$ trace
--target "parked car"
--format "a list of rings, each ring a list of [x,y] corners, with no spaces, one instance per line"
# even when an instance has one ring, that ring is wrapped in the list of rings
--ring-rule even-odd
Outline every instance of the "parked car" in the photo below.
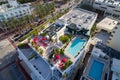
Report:
[[[40,20],[39,22],[38,20],[37,26],[38,26],[44,23],[46,21],[44,20]]]

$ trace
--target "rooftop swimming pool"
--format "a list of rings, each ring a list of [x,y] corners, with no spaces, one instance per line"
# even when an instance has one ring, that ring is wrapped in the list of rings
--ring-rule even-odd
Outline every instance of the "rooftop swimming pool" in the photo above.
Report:
[[[104,64],[96,60],[94,60],[89,71],[89,74],[88,74],[90,78],[92,78],[94,80],[102,80],[102,74],[104,66]]]
[[[72,43],[67,50],[67,53],[74,57],[78,54],[78,53],[83,47],[86,41],[87,40],[83,40],[79,38],[76,38]]]

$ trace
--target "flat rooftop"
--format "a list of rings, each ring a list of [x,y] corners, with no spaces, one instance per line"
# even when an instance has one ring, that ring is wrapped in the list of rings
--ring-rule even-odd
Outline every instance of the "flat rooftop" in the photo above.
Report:
[[[93,24],[96,19],[97,15],[96,13],[82,9],[78,8],[75,8],[73,9],[66,14],[64,15],[60,18],[59,19],[63,21],[65,21],[63,22],[67,25],[70,25],[72,23],[76,24],[78,27],[78,28],[82,28],[91,29],[91,24]]]
[[[112,80],[120,80],[120,60],[113,58],[112,67],[111,66],[111,71],[113,71],[112,78]]]
[[[99,2],[109,4],[111,5],[120,6],[120,0],[95,0],[95,2]]]
[[[105,30],[109,32],[110,32],[115,28],[118,23],[118,21],[112,18],[109,18],[107,17],[105,18],[97,24],[97,28]]]
[[[19,6],[15,7],[7,7],[8,4],[4,4],[0,6],[0,12],[3,13],[8,11],[12,11],[17,10],[22,8],[29,7],[29,5],[27,4],[20,4]]]
[[[30,47],[32,46],[28,45],[25,47],[19,47],[20,51],[22,51],[23,54],[28,60],[37,71],[43,78],[47,80],[51,80],[52,79],[54,74],[55,74],[58,76],[54,76],[54,79],[58,79],[56,78],[60,77],[56,74],[61,74],[60,71],[56,70],[58,71],[54,72],[53,76],[52,73],[54,70],[54,68],[53,70],[50,64],[49,66],[49,63],[44,59],[32,48]]]
[[[94,40],[96,40],[100,41],[105,44],[106,44],[109,39],[110,35],[107,31],[104,31],[102,30],[98,33],[97,34],[94,38]]]
[[[100,42],[99,42],[94,46],[99,49],[107,55],[112,58],[120,59],[120,52],[111,48],[112,47],[109,47],[106,45]]]
[[[51,25],[42,32],[44,32],[48,34],[48,35],[52,37],[52,36],[56,34],[56,32],[57,32],[65,26],[63,25],[61,25],[57,23],[54,23]]]

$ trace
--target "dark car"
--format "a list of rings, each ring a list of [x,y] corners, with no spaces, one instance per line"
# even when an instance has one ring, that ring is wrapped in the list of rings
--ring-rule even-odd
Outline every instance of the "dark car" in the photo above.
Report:
[[[37,25],[38,26],[44,23],[46,21],[44,20],[40,20]]]

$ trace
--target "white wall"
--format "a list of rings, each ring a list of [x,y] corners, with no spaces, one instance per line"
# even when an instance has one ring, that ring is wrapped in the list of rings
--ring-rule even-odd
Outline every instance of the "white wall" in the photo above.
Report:
[[[109,42],[111,42],[107,45],[111,47],[112,47],[112,48],[117,50],[120,51],[120,25],[116,26],[119,28],[115,30],[115,33],[113,33],[113,37],[112,38]]]
[[[93,5],[94,8],[97,9],[107,12],[112,13],[113,16],[113,14],[120,15],[120,6],[111,5],[106,3],[96,2],[94,2]],[[113,8],[111,7],[107,7],[109,6],[113,6]],[[114,10],[118,10],[119,11],[114,11]],[[97,3],[99,4],[96,4]],[[106,8],[106,9],[105,10],[105,8]]]
[[[29,69],[33,72],[28,74],[32,74],[30,75],[33,80],[45,80],[38,72],[37,70],[36,72],[36,70],[33,66],[24,55],[20,50],[21,49],[17,49],[19,55],[19,59],[24,61],[27,65],[28,65]]]

